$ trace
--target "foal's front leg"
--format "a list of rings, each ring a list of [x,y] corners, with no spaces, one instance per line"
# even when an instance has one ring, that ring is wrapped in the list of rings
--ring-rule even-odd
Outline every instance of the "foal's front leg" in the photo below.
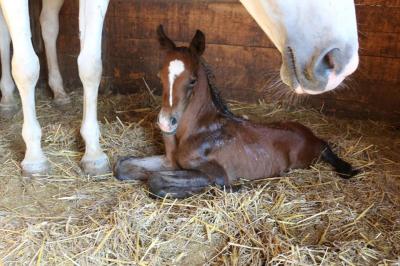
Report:
[[[169,196],[175,198],[184,198],[200,192],[212,183],[207,175],[195,170],[182,170],[172,166],[166,156],[162,155],[163,156],[153,156],[140,158],[134,157],[125,157],[118,160],[114,168],[115,177],[120,180],[124,181],[129,180],[133,180],[148,181],[149,189],[152,194],[161,197]]]
[[[139,180],[143,181],[147,180],[150,175],[154,172],[175,170],[177,167],[173,167],[165,155],[161,155],[159,156],[154,156],[138,158],[136,157],[124,157],[119,159],[115,165],[114,169],[115,177],[120,180]]]
[[[0,0],[0,4],[3,11],[3,14],[8,26],[13,44],[14,52],[12,62],[12,73],[21,97],[24,119],[22,131],[22,135],[26,146],[26,150],[25,157],[21,164],[24,172],[28,175],[35,173],[39,173],[47,171],[48,167],[48,163],[46,158],[41,149],[41,131],[40,126],[37,120],[35,108],[35,87],[39,74],[39,61],[32,47],[28,5],[28,0],[22,0],[18,1],[12,0]]]
[[[176,169],[179,168],[176,161],[175,156],[177,149],[176,137],[173,135],[169,135],[163,134],[163,139],[165,151],[165,160],[164,164],[172,169]]]
[[[208,187],[214,184],[214,182],[209,176],[204,173],[200,171],[194,170],[174,170],[172,171],[165,171],[153,172],[149,173],[148,183],[149,189],[153,196],[161,197],[182,198],[186,198],[194,195],[204,191]]]
[[[79,75],[83,85],[84,91],[83,121],[80,131],[86,145],[85,153],[81,161],[82,167],[87,174],[94,175],[102,174],[110,171],[109,161],[106,155],[102,150],[99,143],[100,133],[97,117],[97,103],[98,89],[100,82],[102,71],[101,48],[101,42],[103,23],[109,0],[80,0],[79,20],[81,51],[78,57],[78,61]]]
[[[188,169],[184,169],[172,171],[163,171],[151,173],[148,180],[149,189],[155,196],[163,197],[167,196],[174,198],[185,198],[203,191],[208,187],[214,185],[224,186],[229,186],[229,180],[225,170],[218,162],[212,161],[199,162],[195,159],[187,161],[184,165]]]
[[[175,136],[169,135],[163,135],[163,140],[165,148],[165,155],[159,156],[154,156],[139,158],[133,156],[120,158],[117,162],[114,168],[114,172],[117,179],[122,180],[141,180],[143,181],[148,179],[150,172],[154,172],[175,170],[179,168],[175,160],[174,155],[176,151],[177,147],[176,140]]]

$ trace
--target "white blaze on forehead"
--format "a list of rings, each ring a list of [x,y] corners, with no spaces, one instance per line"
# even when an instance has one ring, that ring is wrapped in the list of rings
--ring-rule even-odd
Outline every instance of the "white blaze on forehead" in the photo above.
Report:
[[[169,103],[171,107],[173,103],[173,101],[172,92],[175,79],[184,71],[184,64],[182,61],[178,60],[174,60],[172,61],[171,61],[168,68],[169,72],[168,76],[169,80],[169,84],[170,88],[169,93]]]

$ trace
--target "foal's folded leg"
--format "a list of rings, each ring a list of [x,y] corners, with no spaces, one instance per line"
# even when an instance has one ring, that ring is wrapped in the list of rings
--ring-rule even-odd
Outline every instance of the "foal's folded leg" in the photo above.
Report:
[[[211,180],[207,175],[199,171],[193,170],[177,170],[175,171],[168,171],[152,172],[148,180],[149,189],[152,194],[159,197],[163,197],[168,196],[174,198],[185,198],[201,192],[206,188],[214,184],[215,182]]]
[[[142,180],[142,181],[146,180],[151,172],[174,170],[170,164],[167,160],[165,156],[155,156],[139,158],[137,157],[129,156],[125,157],[119,158],[114,167],[115,177],[120,180]]]
[[[196,169],[197,169],[206,174],[209,176],[213,176],[215,184],[217,187],[228,192],[237,192],[241,187],[241,185],[235,185],[231,184],[231,180],[222,165],[221,165],[217,162],[213,160],[211,161],[204,162],[198,165]]]

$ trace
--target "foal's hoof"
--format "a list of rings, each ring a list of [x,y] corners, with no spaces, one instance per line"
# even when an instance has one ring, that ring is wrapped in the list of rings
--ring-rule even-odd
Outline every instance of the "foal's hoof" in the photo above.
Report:
[[[105,155],[100,158],[95,160],[82,159],[81,161],[81,165],[83,169],[84,173],[90,176],[97,176],[106,174],[111,172],[110,164],[109,163],[107,156],[104,154]]]
[[[53,102],[55,106],[60,107],[64,106],[70,103],[71,101],[70,97],[68,95],[64,95],[62,96],[58,96],[53,99]]]
[[[45,159],[38,162],[21,161],[23,162],[21,163],[22,169],[22,176],[27,177],[31,177],[39,175],[45,175],[49,173],[50,171],[50,165],[46,158]]]
[[[197,193],[191,191],[182,190],[182,188],[172,187],[161,187],[157,188],[152,186],[149,184],[150,197],[155,198],[169,198],[182,199],[187,198],[192,196]],[[198,193],[202,191],[200,191],[196,192]]]
[[[186,177],[182,176],[190,173],[184,171],[165,171],[158,173],[154,173],[148,180],[149,190],[152,196],[164,198],[165,197],[183,199],[181,198],[186,198],[202,192],[207,188],[210,184],[207,179],[193,175],[195,180],[191,180],[190,176]]]
[[[131,156],[126,156],[128,157],[123,157],[118,159],[114,167],[114,172],[116,179],[123,181],[130,180],[146,180],[147,178],[148,177],[143,168],[138,166],[134,164],[134,162],[136,158]]]
[[[9,119],[13,117],[18,111],[19,109],[17,104],[1,104],[0,102],[0,113],[1,117],[6,118],[4,119]]]

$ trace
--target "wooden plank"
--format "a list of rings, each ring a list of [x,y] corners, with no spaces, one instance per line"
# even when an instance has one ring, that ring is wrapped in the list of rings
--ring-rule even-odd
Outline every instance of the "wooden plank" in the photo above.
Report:
[[[128,2],[119,0],[114,2],[116,16],[111,19],[107,20],[112,36],[118,38],[153,38],[154,36],[156,27],[160,24],[164,25],[170,36],[173,40],[184,41],[190,39],[196,29],[207,31],[207,43],[222,44],[269,47],[274,47],[268,38],[260,29],[240,3],[236,3],[226,4],[226,3],[202,1],[192,3],[188,1],[183,2],[177,1],[158,1],[155,5],[154,1],[130,1]]]
[[[213,68],[217,77],[217,83],[221,88],[225,88],[228,95],[234,95],[239,96],[248,95],[250,88],[262,88],[268,76],[271,72],[278,73],[280,64],[280,55],[275,49],[267,48],[255,48],[249,49],[245,47],[208,44],[205,54],[205,58]],[[129,43],[116,42],[113,51],[118,51],[123,50],[127,53],[122,54],[118,52],[110,54],[109,62],[112,66],[115,84],[124,84],[124,90],[130,89],[126,86],[131,80],[132,84],[136,84],[135,77],[141,81],[142,76],[146,78],[152,87],[160,87],[159,81],[156,75],[160,66],[161,59],[163,55],[156,40],[129,39]]]
[[[370,80],[382,80],[390,82],[400,82],[400,58],[388,58],[377,56],[361,56],[360,68],[358,78]],[[114,39],[110,40],[110,56],[115,57],[138,57],[139,54],[142,58],[148,56],[151,60],[153,54],[157,54],[159,49],[157,45],[148,46],[152,49],[141,50],[142,43],[145,43],[145,47],[148,43],[152,43],[156,40],[154,39]],[[230,61],[236,64],[236,62],[242,62],[244,56],[249,56],[248,50],[253,53],[267,49],[273,50],[275,55],[272,60],[265,59],[265,65],[268,67],[278,68],[273,66],[268,62],[270,61],[274,64],[280,65],[280,60],[276,60],[278,53],[276,50],[272,48],[245,47],[237,46],[238,51],[242,51],[236,54],[232,53],[232,57],[226,57],[229,62],[223,62],[228,65]],[[220,45],[207,43],[207,47],[219,47]],[[233,51],[236,46],[226,45],[221,46],[229,46],[229,50]],[[250,65],[252,62],[243,61]],[[262,67],[262,63],[257,66]],[[400,46],[396,44],[398,48]],[[246,66],[247,69],[250,66]]]
[[[400,83],[400,58],[370,57],[372,56],[362,56],[360,59],[360,63],[359,67],[356,72],[352,77],[353,78],[359,80],[365,80],[382,81],[394,83]]]
[[[383,6],[388,7],[400,7],[400,0],[355,0],[355,3],[356,7],[365,5],[366,6],[375,6],[379,7]],[[66,14],[78,13],[79,1],[80,0],[68,0],[68,4],[64,4],[65,8],[64,6],[61,13]],[[230,3],[239,3],[239,0],[190,0],[190,2],[209,2]],[[114,0],[109,2],[109,10],[112,10],[114,13],[114,8],[116,4]],[[119,0],[119,2],[125,1],[129,4],[133,0]],[[175,0],[173,1],[178,1],[182,3],[188,2],[188,0]],[[144,0],[147,1],[161,1],[159,0]],[[170,1],[168,0],[163,0],[166,1]]]
[[[216,71],[217,80],[225,81],[219,86],[229,89],[235,97],[246,94],[250,91],[256,90],[258,92],[262,91],[262,87],[268,78],[268,74],[279,72],[280,60],[280,55],[275,49],[267,48],[251,48],[223,45],[208,44],[205,56],[206,58]],[[116,41],[110,54],[111,62],[116,65],[111,68],[121,65],[118,69],[118,79],[128,79],[136,73],[143,72],[145,77],[148,78],[148,74],[153,75],[150,79],[153,85],[160,62],[161,55],[159,51],[157,42],[153,39],[149,40],[137,39],[130,39],[123,41]],[[376,82],[380,81],[394,84],[400,82],[400,59],[363,56],[361,60],[360,68],[352,78],[358,81],[366,80]],[[368,102],[357,93],[352,96],[356,100],[362,100]],[[386,97],[391,97],[392,93],[388,93]],[[236,90],[241,90],[237,93],[232,91]]]
[[[238,64],[243,64],[245,69],[248,69],[251,63],[262,69],[273,69],[275,72],[280,64],[280,57],[277,51],[272,48],[263,48],[247,47],[223,45],[207,44],[207,51],[217,51],[217,47],[226,47],[225,50],[231,54],[223,59],[215,52],[216,56],[210,57],[217,66],[222,65]],[[153,72],[155,64],[160,60],[153,56],[159,54],[159,49],[155,39],[107,39],[109,47],[109,56],[119,58],[140,58],[145,61],[139,65],[142,66],[151,65]],[[380,80],[390,82],[400,82],[400,58],[391,58],[368,56],[361,56],[360,65],[359,69],[355,75],[356,79],[367,80]],[[78,55],[79,50],[79,40],[70,36],[61,35],[59,38],[59,49],[62,53]],[[261,63],[257,56],[257,52],[263,53],[264,50],[268,50],[269,55],[273,55],[272,59],[261,57],[264,61]],[[239,71],[239,67],[235,71]]]
[[[400,34],[394,33],[367,32],[360,37],[360,48],[359,52],[361,56],[391,57],[400,58]],[[69,26],[65,26],[65,24],[61,24],[60,29],[62,33],[60,34],[59,38],[64,40],[59,42],[58,44],[64,46],[59,48],[62,52],[65,48],[68,51],[75,47],[74,51],[79,52],[79,46],[71,46],[69,42],[72,41],[79,41],[78,29],[74,27],[77,26],[77,22],[76,25],[70,24]],[[107,38],[111,39],[115,42],[125,41],[123,39],[131,39],[131,37],[120,36],[114,33],[113,29],[106,29],[107,34]],[[212,32],[207,28],[203,30],[206,35],[207,43],[212,44],[222,44],[237,46],[235,45],[241,46],[238,42],[234,43],[228,41],[224,42],[220,41],[211,40],[207,33]],[[148,34],[153,40],[155,37],[155,30],[151,32],[149,28]],[[266,46],[257,46],[256,47],[272,47],[268,45]],[[248,45],[242,45],[248,47],[253,47]],[[110,24],[114,24],[112,21]],[[135,37],[135,34],[131,35]],[[244,44],[247,41],[243,41]]]
[[[357,15],[358,27],[360,34],[363,34],[363,32],[383,32],[400,33],[400,8],[386,7],[362,6],[357,6],[356,11]]]
[[[69,1],[64,1],[64,3],[60,11],[60,17],[69,17],[72,15],[76,15],[76,17],[78,17],[79,11],[79,0],[67,0]]]
[[[372,32],[366,32],[361,34],[359,39],[360,49],[359,51],[360,55],[372,56],[383,57],[393,57],[400,58],[400,33]]]
[[[59,58],[60,70],[62,75],[65,88],[68,91],[72,91],[76,89],[78,87],[82,87],[81,82],[79,78],[77,62],[77,55],[65,54],[61,53],[59,54]]]
[[[80,50],[80,42],[78,36],[73,36],[61,34],[62,35],[59,35],[57,42],[57,47],[60,54],[67,54],[74,55],[78,55]]]
[[[206,17],[211,15],[207,12],[217,12],[223,16],[212,23],[216,26],[223,25],[229,21],[223,19],[226,14],[229,17],[236,18],[229,13],[237,12],[237,22],[247,23],[252,19],[238,1],[206,0],[191,1],[181,0],[112,0],[109,5],[107,16],[120,17],[126,18],[139,16],[151,19],[158,19],[161,21],[164,19],[171,21],[170,19],[177,19],[176,21],[188,23],[188,17],[182,14],[196,14],[196,18],[202,18],[194,22],[200,25],[207,21]],[[375,32],[400,32],[400,0],[359,0],[355,2],[359,29],[364,32],[370,31]],[[79,0],[70,0],[64,4],[61,12],[61,16],[73,16],[77,17],[79,4]],[[174,6],[175,14],[172,12],[165,12],[170,6]],[[198,12],[207,8],[206,12]],[[240,20],[247,16],[244,22]],[[157,11],[153,14],[151,10]],[[178,14],[182,16],[173,17]],[[246,14],[246,16],[241,15],[241,13]]]
[[[105,30],[110,38],[134,38],[138,39],[145,38],[155,38],[155,28],[160,24],[164,24],[171,38],[178,41],[182,41],[190,39],[197,28],[207,32],[207,43],[251,46],[270,47],[274,47],[268,38],[260,29],[240,3],[235,3],[232,5],[221,4],[220,1],[209,3],[206,1],[198,1],[194,3],[186,1],[182,3],[178,1],[165,1],[154,3],[156,1],[123,1],[119,0],[110,2],[110,9],[107,15],[105,23]],[[78,21],[77,14],[73,15],[65,13],[61,13],[60,30],[61,34],[65,35],[78,36]],[[185,17],[184,23],[180,22],[181,17]],[[111,15],[115,13],[119,15],[115,17]],[[113,12],[112,7],[118,10]],[[203,17],[199,21],[197,17]],[[66,8],[67,12],[71,8]]]
[[[340,116],[367,119],[378,119],[391,120],[396,122],[400,121],[399,99],[400,95],[399,84],[383,82],[380,81],[376,82],[358,80],[357,82],[349,82],[350,88],[348,89],[337,90],[337,91],[316,96],[309,96],[307,102],[319,110],[322,110],[326,113],[332,113]],[[390,95],[386,92],[391,91]]]
[[[77,13],[76,15],[62,14],[64,15],[60,15],[59,30],[59,34],[60,36],[64,35],[75,36],[79,38],[79,19]],[[67,6],[69,5],[65,4],[63,5]],[[110,19],[107,16],[106,19]]]
[[[372,6],[382,7],[380,6],[391,7],[400,7],[400,0],[357,0],[355,1],[356,7],[363,5]]]

